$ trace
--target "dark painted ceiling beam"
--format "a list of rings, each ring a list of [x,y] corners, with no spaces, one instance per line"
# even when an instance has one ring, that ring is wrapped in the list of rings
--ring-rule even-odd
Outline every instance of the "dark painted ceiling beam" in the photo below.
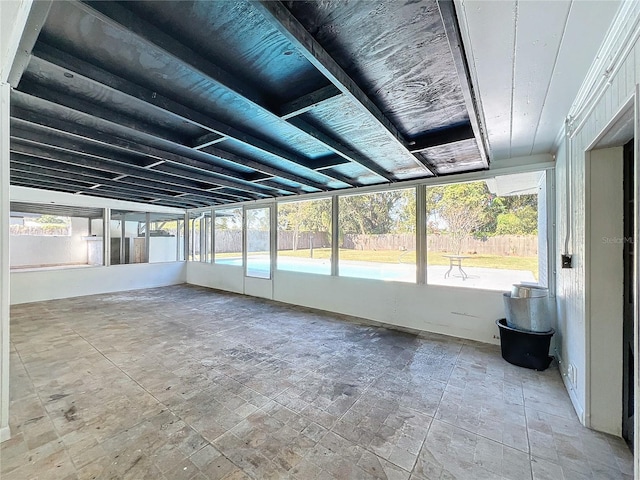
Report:
[[[111,190],[103,189],[99,191],[96,189],[86,189],[83,185],[70,181],[49,181],[42,179],[34,179],[17,176],[12,181],[12,185],[49,190],[66,192],[76,194],[81,194],[98,197],[103,197],[121,200],[131,201],[141,203],[151,203],[152,201],[161,205],[179,208],[189,208],[188,204],[184,202],[169,200],[161,200],[150,197],[145,197],[137,195],[131,195],[121,192],[115,192]]]
[[[250,200],[256,199],[246,196],[240,195],[236,193],[232,193],[227,190],[223,192],[221,190],[226,187],[219,188],[212,188],[207,191],[215,192],[217,196],[224,198],[229,199],[235,202]],[[286,196],[288,193],[283,192],[281,195]]]
[[[279,115],[282,119],[287,120],[307,112],[317,106],[342,95],[342,93],[332,84],[327,86],[280,106],[279,111]]]
[[[190,196],[206,203],[215,200],[219,194],[210,194],[194,189],[159,183],[129,176],[114,176],[103,172],[46,161],[39,161],[32,157],[24,157],[12,153],[11,166],[11,172],[18,171],[38,173],[43,175],[56,176],[62,179],[67,178],[75,180],[85,180],[90,182],[116,186],[120,188],[138,191],[151,192],[155,195],[165,195],[171,197],[186,193]]]
[[[192,141],[191,147],[197,150],[226,140],[230,137],[222,136],[214,132],[210,132]]]
[[[382,168],[377,163],[362,155],[315,127],[301,119],[296,117],[308,111],[318,105],[335,98],[343,94],[332,84],[293,101],[281,107],[281,118],[285,119],[289,123],[317,140],[345,160],[345,163],[353,162],[359,164],[371,172],[376,174],[391,182],[397,181],[394,176]],[[316,170],[321,170],[325,166],[316,166]],[[340,164],[335,164],[331,166],[336,166]]]
[[[49,181],[42,179],[36,179],[20,177],[15,177],[12,181],[13,185],[25,187],[66,192],[74,194],[79,194],[143,203],[156,203],[165,206],[185,209],[188,208],[195,208],[190,205],[196,205],[199,207],[206,205],[181,201],[178,199],[174,200],[160,199],[152,197],[146,197],[139,195],[132,195],[125,192],[115,191],[113,189],[95,188],[87,188],[82,185],[78,185],[72,182],[59,180]]]
[[[257,193],[262,193],[269,196],[264,190],[258,189],[251,185],[252,178],[244,178],[250,176],[237,171],[232,171],[211,163],[211,157],[198,152],[197,158],[187,155],[193,152],[190,148],[175,144],[160,138],[139,132],[91,115],[66,107],[14,90],[11,94],[11,112],[12,120],[19,119],[35,127],[45,127],[51,131],[63,135],[77,137],[88,142],[115,148],[126,153],[144,155],[157,159],[177,163],[193,160],[197,160],[208,165],[207,171],[221,175],[228,175],[228,180],[236,183],[238,189],[242,185]],[[180,152],[179,154],[169,150],[170,146],[175,146]],[[161,148],[155,147],[159,143]],[[188,165],[195,168],[193,164]]]
[[[466,140],[470,140],[475,138],[471,123],[460,125],[443,129],[423,135],[410,143],[410,149],[412,153],[416,153],[421,152],[430,148]]]
[[[25,76],[19,86],[19,91],[32,96],[37,97],[58,105],[64,106],[71,109],[92,115],[128,128],[154,136],[163,138],[174,143],[180,143],[184,141],[183,137],[175,134],[166,129],[142,122],[142,121],[101,106],[96,102],[88,101],[53,89],[43,84],[37,83]]]
[[[6,81],[15,89],[20,81],[24,72],[29,64],[32,50],[49,13],[53,0],[39,0],[32,3],[27,19],[9,75]]]
[[[187,199],[183,196],[172,197],[169,199],[161,197],[155,197],[151,195],[143,198],[137,202],[148,204],[153,204],[157,205],[188,209],[189,208],[197,208],[206,207],[212,205],[208,202],[194,201]],[[127,193],[122,192],[118,189],[107,186],[100,186],[96,188],[83,193],[88,194],[88,192],[95,192],[99,196],[103,196],[106,192],[113,194],[115,198]],[[223,204],[226,202],[218,202],[218,204]],[[194,207],[190,207],[189,205],[194,205]]]
[[[51,47],[39,45],[34,53],[34,68],[63,75],[67,70],[89,82],[96,83],[121,95],[127,95],[167,114],[173,115],[192,124],[212,131],[217,135],[223,135],[282,160],[313,170],[307,166],[308,161],[303,158],[214,120],[153,92],[145,89]],[[21,90],[36,96],[97,117],[179,144],[183,144],[183,138],[169,137],[164,129],[149,126],[121,114],[43,87],[30,83],[21,86]],[[201,151],[225,161],[234,163],[312,187],[320,191],[329,190],[326,186],[302,176],[293,174],[245,157],[241,157],[219,149],[214,150],[202,148]],[[334,180],[330,175],[323,175]]]
[[[376,163],[363,156],[338,140],[333,138],[322,131],[306,122],[300,118],[290,118],[289,122],[310,135],[319,140],[330,148],[337,154],[348,161],[356,163],[391,182],[395,182],[396,178],[393,175],[382,168]]]
[[[14,126],[11,131],[11,143],[10,147],[12,151],[16,141],[38,146],[52,152],[68,152],[72,154],[122,165],[128,167],[132,175],[135,171],[139,175],[155,176],[159,182],[166,177],[150,168],[161,166],[154,162],[150,163],[148,157],[137,157],[138,161],[145,161],[145,165],[135,164],[136,157],[130,156],[128,158],[121,156],[117,159],[112,158],[110,152],[105,152],[104,148],[96,147],[79,143],[63,137],[58,137],[39,131],[28,130],[21,127]],[[187,186],[195,180],[197,174],[182,169],[179,173],[172,174],[189,183],[182,183]],[[201,175],[197,177],[198,181],[215,187],[220,186],[214,177]],[[126,171],[116,173],[127,175]]]
[[[463,45],[454,4],[453,0],[438,0],[437,2],[447,38],[454,61],[460,84],[479,152],[485,168],[489,168],[489,160],[485,143],[485,137],[479,115],[479,109],[476,95],[470,80],[470,73],[464,52]]]
[[[207,61],[175,39],[171,37],[125,8],[113,2],[104,2],[90,6],[83,4],[78,4],[85,12],[98,18],[115,28],[128,30],[144,41],[193,69],[213,83],[238,95],[276,121],[285,122],[279,115],[275,114],[265,101],[259,99],[254,95],[247,95],[247,91],[238,87],[238,79],[232,77],[221,69]],[[191,111],[191,119],[199,118],[198,125],[210,129],[215,133],[238,141],[253,148],[293,163],[327,177],[333,180],[344,181],[344,177],[334,178],[331,173],[314,171],[311,161],[234,128],[208,118],[198,112]],[[154,102],[167,100],[153,92],[149,92]],[[194,140],[191,144],[205,143],[199,138]],[[318,188],[317,184],[312,186],[322,191],[330,190],[327,188]],[[352,186],[357,186],[352,180],[346,184]],[[168,110],[169,105],[164,102]]]
[[[242,96],[255,103],[266,104],[267,100],[258,93],[256,89],[230,74],[180,43],[163,31],[145,20],[138,17],[132,12],[113,2],[94,3],[90,5],[83,3],[73,2],[76,6],[85,12],[98,18],[112,27],[120,30],[125,29],[163,50],[182,61],[190,64],[195,68],[213,78],[218,78],[221,84],[234,85],[234,89]]]
[[[257,163],[233,153],[225,151],[210,145],[199,150],[214,157],[219,158],[252,168],[269,175],[283,178],[296,183],[313,188],[320,191],[328,191],[330,188],[320,183],[308,179],[300,175],[295,174],[276,168],[262,164],[257,165]],[[329,175],[324,175],[332,180],[337,180]]]
[[[432,175],[437,175],[433,167],[411,153],[407,147],[407,143],[403,136],[392,123],[368,97],[355,82],[302,25],[298,21],[280,1],[271,0],[267,1],[250,0],[257,10],[309,60],[317,69],[364,113],[379,126],[380,131],[400,146],[405,156],[425,169]]]
[[[11,178],[20,178],[25,181],[30,179],[37,180],[52,181],[54,182],[59,181],[64,182],[73,181],[79,184],[86,184],[85,190],[95,190],[99,186],[103,186],[122,193],[129,196],[147,196],[163,200],[173,201],[180,200],[186,205],[193,208],[216,200],[197,200],[164,193],[156,192],[146,189],[131,188],[123,184],[113,185],[108,180],[101,182],[84,176],[68,174],[62,175],[58,174],[54,171],[49,171],[35,167],[12,163],[11,168]]]
[[[313,170],[305,158],[208,117],[161,95],[75,58],[52,47],[38,47],[38,55],[49,59],[50,63],[56,64],[94,81],[178,116],[186,120],[221,136],[231,138],[250,147],[309,170]],[[247,95],[246,89],[239,89],[240,80],[233,78],[214,65],[200,57],[192,51],[145,21],[136,17],[133,13],[112,2],[90,5],[76,4],[84,11],[119,29],[126,28],[142,39],[155,46],[164,50],[179,61],[199,70],[198,65],[207,64],[208,68],[200,72],[206,77],[241,96],[279,121],[279,117],[266,108],[263,101],[259,102]],[[326,191],[330,188],[309,180],[303,183],[320,191]],[[312,172],[336,181],[329,173]],[[284,171],[281,175],[284,179],[288,172]],[[250,163],[252,159],[245,159],[245,163]],[[298,183],[300,181],[287,178]],[[200,143],[196,138],[195,143]]]
[[[165,184],[196,189],[205,195],[211,193],[205,188],[201,188],[199,184],[188,179],[188,177],[166,174],[149,170],[123,162],[107,158],[90,155],[58,147],[54,147],[34,141],[13,138],[10,147],[11,152],[23,155],[92,169],[119,175],[134,176],[138,178],[147,179],[161,184]]]
[[[52,133],[73,137],[91,144],[111,147],[125,154],[147,156],[157,161],[161,160],[178,165],[195,169],[202,167],[202,171],[217,175],[210,180],[220,185],[238,190],[252,193],[264,197],[272,196],[271,192],[255,185],[249,179],[237,178],[232,175],[243,176],[237,172],[231,172],[221,167],[153,147],[101,132],[95,128],[88,127],[79,124],[46,117],[22,108],[12,106],[12,121],[20,125],[47,130]],[[18,96],[25,95],[14,91],[12,95]],[[89,117],[88,113],[82,115]]]

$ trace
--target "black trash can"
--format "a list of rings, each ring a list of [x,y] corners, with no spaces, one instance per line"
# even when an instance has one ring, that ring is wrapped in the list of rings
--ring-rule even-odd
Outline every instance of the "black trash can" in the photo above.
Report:
[[[554,357],[549,356],[550,341],[555,332],[553,329],[546,332],[539,332],[527,331],[514,328],[508,326],[505,318],[495,321],[500,330],[501,350],[502,356],[506,361],[514,365],[535,370],[542,371],[548,368]]]

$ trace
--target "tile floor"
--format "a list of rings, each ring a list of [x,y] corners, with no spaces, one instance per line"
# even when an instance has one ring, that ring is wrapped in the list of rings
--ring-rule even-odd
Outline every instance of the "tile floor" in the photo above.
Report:
[[[11,426],[14,437],[1,446],[1,475],[3,480],[26,479],[367,479],[415,480],[458,479],[563,480],[632,478],[632,457],[621,440],[580,427],[555,367],[541,373],[511,366],[502,360],[497,347],[434,335],[423,338],[358,323],[340,316],[189,286],[173,287],[28,304],[12,308],[11,339]]]

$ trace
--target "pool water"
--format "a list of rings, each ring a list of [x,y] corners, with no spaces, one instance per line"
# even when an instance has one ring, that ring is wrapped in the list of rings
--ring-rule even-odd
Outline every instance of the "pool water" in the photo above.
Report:
[[[339,268],[340,276],[374,279],[392,281],[401,281],[415,283],[416,279],[416,265],[402,264],[391,264],[348,261],[339,261]],[[292,257],[278,257],[276,269],[281,270],[316,274],[331,275],[331,267],[329,259],[317,260]],[[265,256],[247,257],[247,275],[265,278],[269,278],[270,260]],[[225,258],[216,259],[216,263],[230,265],[242,266],[242,258]]]

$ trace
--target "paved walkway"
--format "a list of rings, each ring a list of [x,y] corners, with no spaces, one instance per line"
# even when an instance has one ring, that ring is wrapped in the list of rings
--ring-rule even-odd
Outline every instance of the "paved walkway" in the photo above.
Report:
[[[447,278],[443,278],[450,267],[446,266],[429,266],[427,270],[427,280],[428,284],[475,288],[490,290],[511,291],[511,288],[514,283],[531,282],[537,282],[532,272],[521,270],[510,270],[486,268],[474,267],[467,267],[463,265],[463,269],[468,277],[464,280],[461,274],[455,266]]]

